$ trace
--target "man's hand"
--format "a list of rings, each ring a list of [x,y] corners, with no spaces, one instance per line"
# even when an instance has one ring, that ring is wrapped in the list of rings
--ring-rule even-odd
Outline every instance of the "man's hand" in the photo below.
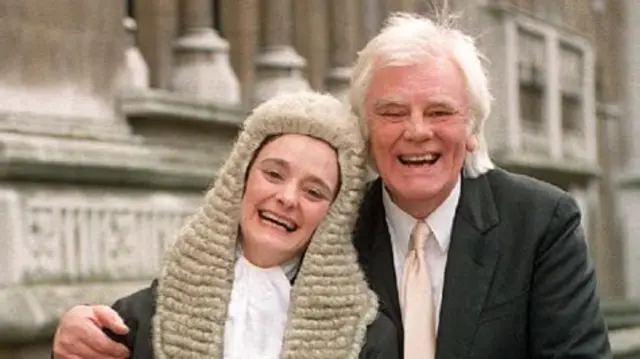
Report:
[[[119,335],[127,334],[129,330],[116,312],[108,306],[88,306],[82,305],[74,307],[63,315],[55,333],[53,344],[53,359],[124,359],[129,357],[129,352],[125,346],[112,340],[102,331],[106,328]]]

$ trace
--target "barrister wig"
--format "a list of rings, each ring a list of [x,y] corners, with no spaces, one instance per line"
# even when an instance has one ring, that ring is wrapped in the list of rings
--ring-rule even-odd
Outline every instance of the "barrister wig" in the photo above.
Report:
[[[281,354],[281,358],[357,358],[364,341],[367,326],[374,320],[377,312],[377,298],[369,288],[359,265],[351,237],[365,182],[366,167],[365,144],[359,131],[357,121],[338,100],[329,95],[307,92],[279,95],[259,105],[246,120],[227,160],[221,168],[212,188],[205,196],[204,203],[180,231],[176,241],[167,254],[159,282],[156,314],[153,320],[154,356],[159,359],[192,358],[223,358],[224,327],[233,283],[241,203],[245,179],[249,164],[263,141],[275,135],[294,133],[311,136],[329,143],[338,153],[341,186],[328,214],[314,233],[302,261],[293,287]]]

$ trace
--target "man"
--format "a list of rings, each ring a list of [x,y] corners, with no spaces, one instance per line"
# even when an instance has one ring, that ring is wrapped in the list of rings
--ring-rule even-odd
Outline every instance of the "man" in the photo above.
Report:
[[[479,54],[471,38],[445,24],[410,15],[395,15],[360,54],[354,70],[350,100],[370,147],[372,166],[381,177],[370,184],[360,211],[354,241],[363,267],[386,312],[392,317],[404,342],[404,358],[541,358],[612,358],[607,332],[597,295],[594,270],[589,258],[577,206],[567,194],[547,184],[495,168],[488,155],[483,133],[483,125],[490,112],[491,97]],[[117,357],[117,345],[96,331],[101,327],[116,330],[125,330],[105,307],[75,307],[63,317],[54,342],[55,358],[98,358],[100,352]],[[70,342],[81,341],[82,349],[74,349]],[[84,334],[91,329],[96,335]]]

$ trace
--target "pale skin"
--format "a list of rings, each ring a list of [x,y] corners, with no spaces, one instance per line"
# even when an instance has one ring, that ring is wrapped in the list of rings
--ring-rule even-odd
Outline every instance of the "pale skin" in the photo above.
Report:
[[[470,133],[470,113],[465,78],[453,61],[447,57],[436,57],[415,65],[388,67],[375,69],[366,93],[364,103],[364,114],[369,132],[371,154],[378,171],[394,202],[407,213],[418,219],[424,219],[447,198],[457,181],[467,153],[474,151],[477,146],[477,137]],[[90,341],[86,333],[81,331],[68,331],[64,328],[95,326],[95,320],[76,314],[90,312],[91,308],[85,307],[82,311],[68,312],[61,320],[53,346],[76,356],[56,356],[55,359],[88,358],[123,358],[127,356],[96,356],[96,349],[88,355],[67,345],[70,341],[77,340]],[[431,156],[437,159],[433,163],[406,165],[400,159],[407,156]],[[109,340],[103,338],[91,338],[92,342]],[[113,342],[110,347],[111,353],[117,351]],[[103,323],[111,328],[115,322]]]
[[[297,256],[308,244],[313,232],[327,214],[339,188],[339,176],[337,155],[334,149],[324,142],[307,136],[295,134],[284,134],[265,144],[255,158],[249,171],[241,206],[241,241],[245,258],[254,265],[267,268],[279,265]],[[128,329],[116,311],[107,306],[76,306],[63,315],[54,337],[53,348],[53,359],[119,359],[128,358],[130,354],[125,346],[113,341],[102,332],[107,328],[116,334],[125,335]],[[276,223],[272,219],[292,227],[288,228]]]
[[[446,199],[458,180],[467,153],[476,149],[477,138],[469,132],[470,121],[466,82],[458,67],[447,57],[435,57],[421,64],[380,68],[375,71],[365,96],[364,111],[369,131],[369,139],[372,156],[378,171],[394,202],[407,213],[418,219],[424,219]],[[433,156],[438,159],[433,163],[406,165],[400,159],[420,156]]]
[[[241,225],[244,256],[257,266],[268,267],[279,265],[299,254],[307,246],[313,232],[327,213],[338,186],[338,169],[336,152],[326,143],[303,135],[289,134],[277,138],[263,147],[256,158],[249,172],[241,207]],[[260,214],[284,223],[295,231],[290,232],[260,216]]]

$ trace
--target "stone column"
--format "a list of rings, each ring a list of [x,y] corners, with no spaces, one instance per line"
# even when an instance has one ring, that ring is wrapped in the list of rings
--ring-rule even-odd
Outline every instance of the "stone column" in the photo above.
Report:
[[[117,85],[114,75],[120,67],[124,54],[124,37],[121,20],[125,12],[123,2],[106,0],[86,1],[75,1],[73,7],[73,16],[57,3],[16,0],[2,0],[0,14],[0,62],[0,128],[4,127],[9,112],[23,124],[32,122],[31,131],[46,131],[47,126],[64,126],[63,121],[75,126],[88,127],[95,123],[103,125],[116,119],[114,90]],[[58,125],[50,123],[58,118],[63,118]]]
[[[627,30],[625,38],[626,42],[624,49],[626,49],[627,83],[627,128],[629,136],[631,140],[627,141],[628,161],[628,166],[636,169],[640,168],[640,142],[634,139],[640,138],[640,121],[636,121],[640,118],[640,76],[640,44],[637,41],[637,36],[640,35],[640,3],[633,0],[627,0],[624,20],[627,26]]]
[[[150,86],[155,88],[166,89],[170,89],[171,70],[173,66],[173,56],[172,41],[168,41],[177,37],[178,3],[174,0],[135,0],[133,12],[136,20],[138,31],[137,35],[138,45],[150,70]]]
[[[331,66],[327,75],[327,89],[340,100],[347,102],[352,66],[356,58],[359,35],[359,22],[358,9],[359,5],[358,0],[330,0],[328,3],[330,7],[329,11],[330,17],[331,59]]]
[[[240,89],[238,81],[229,61],[229,44],[219,36],[212,26],[212,20],[213,10],[211,0],[180,0],[179,4],[180,24],[180,34],[174,46],[174,58],[175,62],[170,81],[171,89],[192,96],[217,103],[234,105],[240,103]]]
[[[255,59],[257,51],[257,47],[259,31],[259,0],[219,0],[221,5],[221,18],[224,19],[221,30],[230,45],[230,60],[240,83],[243,103],[250,103],[252,99],[255,80]]]
[[[606,105],[600,104],[598,108],[599,127],[597,132],[599,136],[599,162],[601,166],[601,177],[598,182],[600,202],[598,209],[600,221],[600,225],[593,237],[593,244],[591,253],[595,261],[597,270],[596,274],[601,296],[605,298],[619,298],[624,297],[624,280],[623,261],[619,260],[624,257],[623,240],[620,225],[619,201],[617,197],[617,185],[616,180],[620,170],[619,163],[621,153],[619,147],[620,135],[619,126],[622,119],[619,107],[615,105]]]
[[[302,71],[306,65],[306,61],[296,51],[292,45],[293,38],[292,29],[292,16],[293,4],[291,0],[262,0],[260,4],[262,23],[262,32],[261,47],[256,62],[258,79],[254,91],[254,101],[259,102],[263,101],[278,93],[292,92],[310,89],[308,82],[303,76]]]
[[[294,2],[294,21],[295,25],[294,42],[294,46],[298,52],[307,62],[305,69],[306,78],[313,89],[320,91],[326,91],[326,82],[327,70],[330,65],[330,33],[329,28],[331,24],[329,20],[329,8],[327,0],[302,0]]]
[[[0,84],[0,141],[2,164],[0,186],[0,244],[4,249],[0,257],[3,269],[0,275],[0,293],[9,285],[21,281],[29,255],[24,254],[31,238],[23,234],[28,229],[23,220],[21,191],[25,192],[46,182],[44,172],[34,172],[11,178],[16,167],[29,168],[45,168],[52,163],[64,164],[66,171],[75,172],[72,162],[76,153],[84,165],[90,167],[91,152],[81,145],[86,142],[99,143],[109,140],[124,140],[129,138],[128,128],[117,110],[117,74],[124,60],[125,38],[121,21],[125,13],[124,2],[107,0],[63,2],[40,2],[32,0],[2,0],[0,7]],[[0,313],[0,330],[10,319]],[[27,314],[16,311],[16,318]],[[23,186],[21,180],[32,185]],[[45,240],[45,247],[52,243]]]
[[[121,85],[124,90],[144,90],[149,88],[149,69],[137,45],[136,39],[137,27],[136,21],[130,17],[126,17],[123,22],[124,28],[127,33],[127,43],[125,51],[125,60],[123,66]]]
[[[380,29],[382,22],[387,16],[384,14],[380,0],[361,0],[360,6],[362,15],[361,20],[362,18],[361,25],[362,25],[360,41],[360,48],[362,48],[377,34]]]
[[[621,178],[621,187],[619,195],[624,233],[624,240],[623,245],[624,253],[626,292],[627,297],[636,299],[640,297],[640,282],[637,278],[640,268],[640,222],[637,217],[640,212],[640,144],[637,140],[640,136],[640,61],[640,44],[637,40],[640,35],[640,3],[636,0],[626,0],[623,15],[623,22],[626,26],[625,43],[623,49],[626,62],[626,77],[625,81],[627,86],[626,110],[622,132],[625,140],[626,162],[624,172]]]
[[[394,12],[408,12],[417,11],[420,3],[424,4],[428,6],[430,2],[426,1],[418,0],[383,0],[383,4],[385,15],[386,16]]]

